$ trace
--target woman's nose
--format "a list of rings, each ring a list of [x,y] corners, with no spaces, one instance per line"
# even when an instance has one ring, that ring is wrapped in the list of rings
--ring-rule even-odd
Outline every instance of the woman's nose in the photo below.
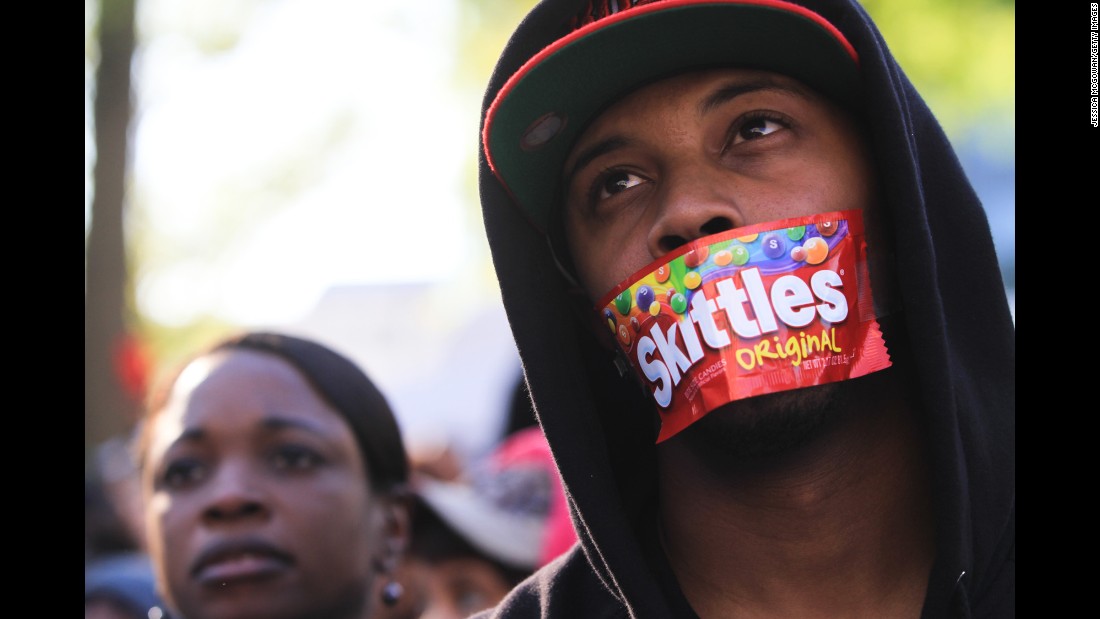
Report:
[[[223,463],[216,471],[215,476],[208,488],[210,493],[203,514],[204,519],[211,523],[229,521],[242,518],[261,517],[269,513],[269,507],[255,472],[248,465],[235,463]]]
[[[700,238],[742,226],[746,224],[734,197],[734,189],[727,178],[718,172],[702,170],[696,170],[689,172],[671,173],[666,175],[659,196],[661,201],[657,215],[647,240],[652,257],[657,258],[685,244]]]

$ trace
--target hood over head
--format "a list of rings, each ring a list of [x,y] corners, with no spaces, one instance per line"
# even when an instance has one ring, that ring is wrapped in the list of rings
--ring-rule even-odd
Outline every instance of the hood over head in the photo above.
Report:
[[[872,20],[855,0],[801,0],[791,3],[762,0],[741,7],[751,28],[806,29],[806,52],[827,60],[803,78],[860,116],[878,168],[883,222],[893,244],[891,318],[882,325],[886,342],[906,340],[918,343],[912,362],[933,472],[938,552],[925,603],[925,616],[993,616],[1014,598],[1015,331],[985,212],[940,125],[899,66]],[[655,494],[657,424],[651,401],[592,325],[591,299],[565,274],[572,270],[555,237],[551,195],[559,171],[510,161],[544,140],[562,151],[545,160],[562,161],[573,139],[600,109],[595,105],[537,125],[500,109],[501,90],[538,101],[570,74],[561,72],[527,94],[510,78],[518,72],[539,79],[547,57],[564,54],[586,33],[601,29],[598,21],[573,32],[583,11],[613,3],[596,1],[543,0],[521,22],[498,61],[483,101],[479,170],[483,216],[505,306],[536,412],[562,477],[583,554],[606,590],[634,617],[666,617],[672,613],[648,565],[641,537]],[[679,61],[646,71],[610,54],[631,75],[613,88],[629,88],[699,64],[683,52],[684,37],[653,37],[644,59],[671,57]],[[655,11],[665,4],[715,11],[714,2],[668,0],[640,8]],[[769,23],[764,10],[798,14],[805,24]],[[534,143],[494,146],[497,127],[504,135],[525,136]],[[571,93],[588,92],[591,83],[578,73]],[[760,65],[748,58],[749,65],[784,72],[781,65]],[[720,61],[734,64],[742,50]],[[559,148],[552,143],[559,133],[566,136]]]

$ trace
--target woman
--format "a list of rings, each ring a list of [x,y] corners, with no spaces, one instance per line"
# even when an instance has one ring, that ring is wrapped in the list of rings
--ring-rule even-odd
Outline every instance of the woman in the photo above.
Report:
[[[404,494],[409,470],[398,425],[384,395],[352,361],[319,343],[278,333],[251,333],[223,341],[193,358],[151,402],[141,437],[142,489],[149,548],[161,592],[170,605],[185,619],[366,619],[380,600],[393,604],[401,592],[391,575],[405,547],[408,531],[408,509]]]

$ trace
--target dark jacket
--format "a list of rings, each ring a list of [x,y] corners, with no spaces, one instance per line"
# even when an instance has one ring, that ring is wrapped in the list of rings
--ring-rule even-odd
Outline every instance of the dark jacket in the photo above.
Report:
[[[1014,616],[1015,545],[1014,398],[1015,332],[986,215],[941,127],[887,49],[881,34],[856,0],[798,0],[836,25],[859,52],[864,83],[863,106],[896,244],[896,274],[903,326],[909,339],[920,344],[914,364],[933,467],[938,549],[925,600],[924,617],[1010,618]],[[570,292],[553,261],[545,238],[532,227],[488,168],[479,148],[481,198],[487,232],[504,301],[540,423],[553,449],[581,542],[574,549],[527,580],[486,617],[693,617],[653,537],[655,426],[639,419],[639,412],[652,409],[631,376],[620,376],[609,350],[599,344],[576,314]],[[523,62],[550,42],[579,7],[578,0],[545,0],[535,7],[510,40],[491,79],[484,102],[487,107],[505,81]]]

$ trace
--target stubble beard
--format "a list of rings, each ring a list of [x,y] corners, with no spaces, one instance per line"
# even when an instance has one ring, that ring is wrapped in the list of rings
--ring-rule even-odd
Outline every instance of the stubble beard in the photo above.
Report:
[[[849,386],[842,383],[831,383],[797,390],[753,397],[728,403],[709,413],[684,430],[681,438],[691,451],[719,468],[734,464],[747,464],[772,460],[798,450],[822,435],[839,420],[847,408]]]

